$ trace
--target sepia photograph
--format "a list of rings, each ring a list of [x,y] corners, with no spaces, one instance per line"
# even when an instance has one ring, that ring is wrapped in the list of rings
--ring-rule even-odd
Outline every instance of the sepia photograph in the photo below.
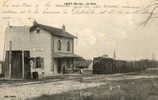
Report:
[[[158,0],[67,0],[69,1],[61,0],[1,0],[0,3],[0,100],[158,100],[158,27]]]

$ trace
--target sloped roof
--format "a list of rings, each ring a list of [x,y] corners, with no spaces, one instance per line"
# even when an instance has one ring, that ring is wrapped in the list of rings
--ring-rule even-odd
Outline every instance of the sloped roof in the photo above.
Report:
[[[30,28],[30,32],[34,31],[35,29],[39,27],[40,28],[46,31],[47,31],[53,35],[62,37],[71,38],[77,38],[77,37],[65,31],[63,31],[63,29],[58,28],[46,25],[40,24],[36,22],[34,22],[34,25]]]

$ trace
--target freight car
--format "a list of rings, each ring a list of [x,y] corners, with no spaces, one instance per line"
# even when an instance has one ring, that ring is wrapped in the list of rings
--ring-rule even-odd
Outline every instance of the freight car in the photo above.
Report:
[[[110,58],[101,57],[97,57],[93,59],[93,74],[109,74],[120,73],[124,73],[133,72],[140,71],[144,70],[149,67],[156,67],[157,65],[151,61],[142,60],[136,61],[129,61],[121,60],[117,60]]]

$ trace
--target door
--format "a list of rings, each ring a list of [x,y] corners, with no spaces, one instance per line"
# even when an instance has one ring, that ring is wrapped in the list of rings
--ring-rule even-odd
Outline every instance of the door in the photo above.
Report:
[[[11,78],[19,79],[23,78],[22,75],[23,72],[22,67],[23,69],[22,65],[23,61],[21,60],[23,60],[22,55],[23,52],[21,51],[12,51],[11,53],[11,57],[9,57],[9,51],[6,52],[5,66],[4,71],[5,77],[9,77],[9,58],[12,58],[10,59],[11,61]],[[25,79],[29,79],[31,76],[30,59],[29,61],[30,55],[30,51],[24,51],[24,76]]]
[[[26,79],[30,79],[31,77],[31,72],[30,59],[30,51],[24,51],[24,78]]]
[[[62,67],[62,63],[61,59],[58,59],[58,69],[57,67],[58,73],[61,73],[62,68],[60,67]]]
[[[9,51],[6,51],[5,60],[5,62],[3,68],[2,68],[4,76],[7,78],[9,78],[9,59],[10,61],[9,56]]]
[[[11,78],[18,78],[16,79],[21,78],[22,78],[22,51],[12,51],[11,64]]]

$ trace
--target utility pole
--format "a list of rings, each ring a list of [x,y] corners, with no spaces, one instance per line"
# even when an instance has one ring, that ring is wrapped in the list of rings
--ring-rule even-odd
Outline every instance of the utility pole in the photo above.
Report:
[[[11,78],[11,71],[12,67],[11,69],[12,65],[12,41],[9,41],[9,78]]]
[[[155,56],[153,52],[152,54],[152,60],[154,61],[155,60]]]
[[[24,74],[25,69],[23,68],[25,68],[24,63],[24,51],[22,49],[22,77],[24,80],[25,72]]]
[[[24,56],[25,52],[22,48],[22,77],[24,80],[25,76],[25,54]],[[26,31],[26,25],[24,25],[24,33],[27,34]]]
[[[116,55],[115,48],[113,54],[113,59],[116,59]]]

